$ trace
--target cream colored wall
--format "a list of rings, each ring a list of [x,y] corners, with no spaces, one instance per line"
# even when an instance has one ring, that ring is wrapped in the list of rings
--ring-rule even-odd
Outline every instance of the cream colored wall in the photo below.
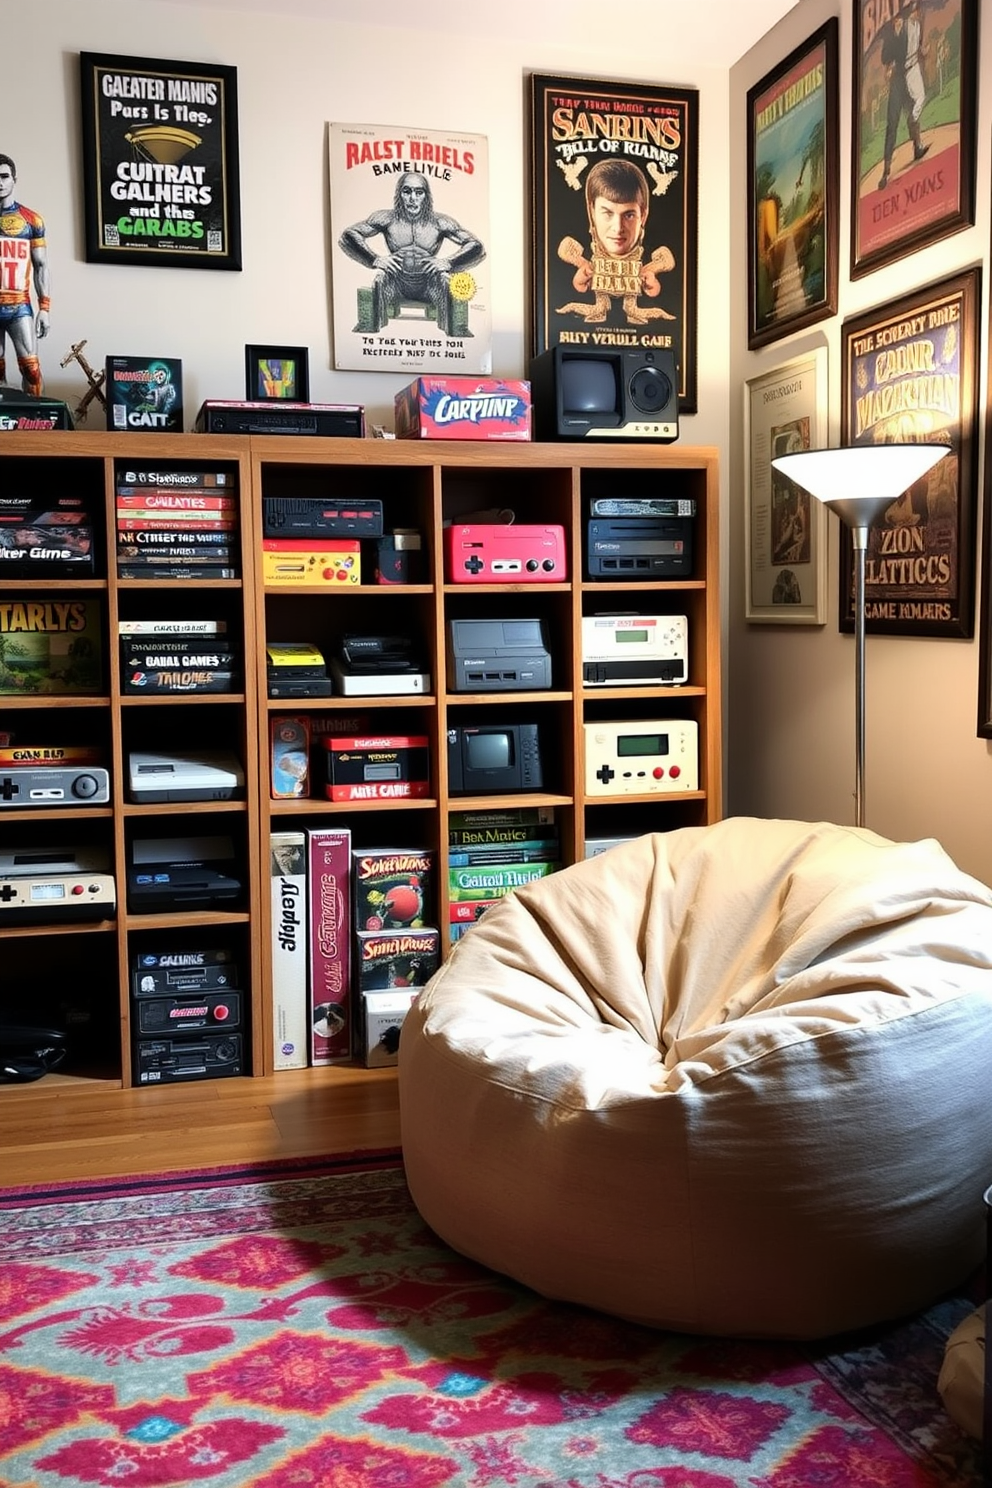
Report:
[[[989,246],[989,101],[992,97],[992,28],[980,24],[977,225],[853,283],[849,278],[852,6],[804,0],[731,71],[731,340],[730,397],[728,631],[728,813],[852,822],[854,778],[854,650],[852,636],[839,634],[837,618],[839,523],[829,515],[828,619],[824,628],[745,625],[743,382],[818,344],[828,346],[831,444],[839,442],[841,320],[979,263],[987,279]],[[838,316],[753,354],[747,351],[745,133],[746,91],[834,13],[840,21],[840,300]],[[992,883],[992,745],[977,736],[979,643],[977,597],[975,640],[867,637],[866,802],[868,826],[893,838],[936,837],[965,870]],[[985,409],[988,283],[982,285],[981,407]],[[978,458],[980,508],[984,462]]]
[[[433,13],[427,27],[403,32],[356,24],[341,26],[280,13],[277,0],[266,15],[142,0],[48,0],[41,11],[4,6],[1,150],[17,160],[19,194],[46,217],[53,278],[51,336],[42,349],[47,391],[75,403],[86,387],[79,371],[61,372],[58,363],[73,342],[88,339],[86,354],[98,367],[107,353],[172,355],[183,358],[188,423],[204,398],[242,398],[245,342],[308,345],[313,400],[364,403],[372,420],[392,422],[393,395],[410,375],[332,371],[326,197],[326,123],[332,120],[464,129],[488,135],[491,184],[490,264],[494,328],[494,372],[507,377],[523,376],[528,349],[524,333],[529,225],[525,195],[525,74],[556,71],[699,87],[705,208],[726,204],[727,73],[693,65],[661,38],[631,45],[618,25],[601,39],[578,34],[537,52],[518,37],[486,42],[459,32],[456,14]],[[79,50],[225,63],[238,68],[244,268],[242,273],[85,264],[83,247],[77,76]],[[723,228],[703,234],[700,247],[699,416],[683,420],[684,440],[726,446],[729,286],[727,241]]]

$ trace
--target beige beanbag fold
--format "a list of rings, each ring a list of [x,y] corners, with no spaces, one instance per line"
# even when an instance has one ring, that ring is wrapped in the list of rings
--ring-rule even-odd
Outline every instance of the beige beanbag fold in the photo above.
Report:
[[[548,1295],[669,1329],[726,1335],[817,1337],[914,1311],[960,1280],[982,1258],[984,1217],[981,1197],[992,1175],[992,893],[956,867],[935,841],[895,844],[862,829],[737,817],[709,827],[649,835],[527,886],[493,908],[458,945],[404,1021],[398,1064],[403,1147],[409,1186],[423,1218],[455,1249]]]

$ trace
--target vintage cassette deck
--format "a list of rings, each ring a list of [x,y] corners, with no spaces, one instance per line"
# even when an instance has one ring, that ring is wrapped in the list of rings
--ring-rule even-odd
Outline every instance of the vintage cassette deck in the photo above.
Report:
[[[170,1033],[179,1035],[210,1030],[224,1031],[240,1027],[242,1018],[241,992],[235,989],[215,990],[210,991],[177,993],[164,996],[143,996],[135,998],[133,1016],[137,1034],[142,1037]]]
[[[682,719],[638,720],[585,722],[585,787],[587,796],[608,796],[692,792],[698,790],[698,724],[693,720]]]
[[[94,766],[77,768],[46,765],[36,768],[25,766],[0,767],[0,807],[17,807],[78,806],[107,803],[109,799],[109,775],[106,769]]]
[[[277,400],[267,401],[207,400],[202,405],[195,421],[195,432],[206,433],[364,437],[365,428],[364,405],[334,405]]]
[[[383,505],[381,499],[371,498],[348,502],[331,499],[274,496],[262,498],[263,537],[325,537],[378,538],[383,534]]]
[[[598,614],[582,617],[582,642],[583,682],[585,686],[662,685],[684,684],[687,680],[688,644],[688,621],[686,616],[614,614]]]
[[[454,692],[487,692],[547,689],[551,687],[551,661],[543,622],[540,618],[504,619],[452,618],[448,623],[450,643],[447,660],[449,688]]]
[[[451,524],[443,530],[448,581],[455,583],[545,583],[566,581],[568,568],[564,529],[561,525],[481,524]]]
[[[110,854],[98,848],[54,846],[50,847],[23,846],[0,850],[0,925],[52,923],[81,919],[112,919],[116,909],[116,885],[110,870]]]
[[[237,986],[238,971],[231,952],[225,948],[139,953],[132,961],[132,992],[135,997],[186,994],[197,995],[207,990],[219,990]]]

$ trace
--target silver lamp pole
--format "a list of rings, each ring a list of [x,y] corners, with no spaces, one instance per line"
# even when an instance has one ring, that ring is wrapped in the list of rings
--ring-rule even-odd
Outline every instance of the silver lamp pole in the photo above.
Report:
[[[833,510],[851,530],[854,554],[855,714],[855,825],[865,827],[865,601],[866,560],[869,531],[886,509],[950,451],[944,444],[892,444],[805,451],[772,459],[771,465]]]

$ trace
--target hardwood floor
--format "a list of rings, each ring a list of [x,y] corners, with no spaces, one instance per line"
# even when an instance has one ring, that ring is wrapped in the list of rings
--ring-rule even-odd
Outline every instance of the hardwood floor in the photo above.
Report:
[[[102,1177],[117,1177],[364,1150],[400,1150],[397,1071],[335,1068],[283,1073],[271,1077],[184,1082],[166,1088],[125,1090],[96,1082],[83,1083],[50,1076],[38,1084],[0,1087],[0,1187]]]

